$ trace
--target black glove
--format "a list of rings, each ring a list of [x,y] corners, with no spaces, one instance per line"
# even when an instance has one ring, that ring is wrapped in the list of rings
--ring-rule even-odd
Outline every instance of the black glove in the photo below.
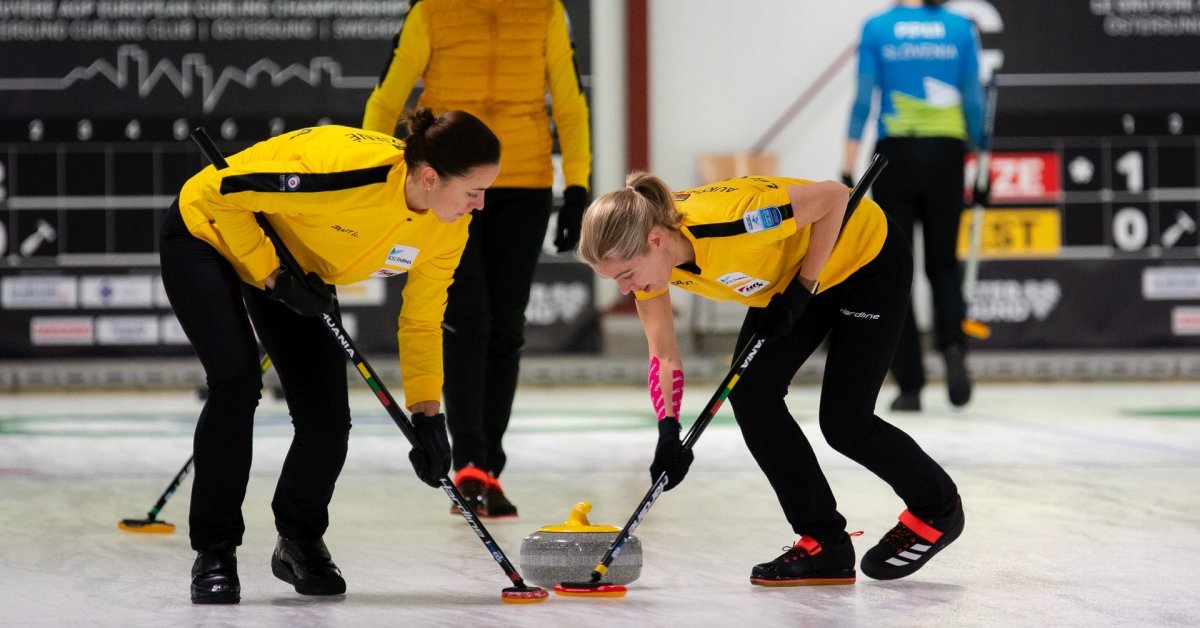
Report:
[[[990,185],[980,186],[978,182],[974,185],[972,200],[973,204],[987,208],[990,204]]]
[[[451,452],[446,427],[445,415],[440,413],[433,416],[417,413],[412,416],[412,422],[419,446],[415,446],[410,450],[409,457],[417,476],[429,486],[437,488],[441,486],[439,480],[448,474],[451,464]]]
[[[668,417],[658,421],[659,436],[650,470],[651,482],[655,482],[665,470],[668,478],[664,490],[670,490],[679,484],[685,476],[694,458],[693,453],[689,450],[685,450],[680,439],[681,425],[675,418]]]
[[[315,316],[334,312],[336,299],[332,291],[316,273],[311,272],[301,279],[286,267],[281,267],[275,279],[274,287],[267,291],[267,296],[283,304],[296,313],[305,316]]]
[[[794,324],[799,318],[807,305],[814,295],[797,280],[793,280],[785,290],[772,296],[756,326],[755,333],[758,337],[773,340],[785,336],[791,331]]]
[[[563,193],[563,203],[558,212],[554,244],[559,253],[573,250],[579,241],[582,218],[588,203],[588,193],[586,189],[580,186],[568,186]]]
[[[851,171],[842,171],[840,178],[841,183],[847,187],[853,189],[855,182],[852,175]]]

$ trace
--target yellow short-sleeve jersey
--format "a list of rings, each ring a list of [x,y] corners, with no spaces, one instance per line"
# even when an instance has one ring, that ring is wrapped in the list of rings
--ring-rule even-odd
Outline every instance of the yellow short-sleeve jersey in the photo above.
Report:
[[[681,231],[695,249],[695,264],[673,268],[670,284],[714,300],[739,302],[752,307],[764,307],[773,295],[783,290],[796,276],[807,253],[811,229],[811,224],[797,225],[787,186],[811,184],[807,180],[779,177],[749,176],[713,183],[674,193],[676,208],[683,214]],[[882,209],[870,199],[864,199],[845,226],[831,255],[818,277],[819,292],[839,284],[878,255],[887,234],[887,221]],[[649,299],[665,291],[634,293],[638,299]]]

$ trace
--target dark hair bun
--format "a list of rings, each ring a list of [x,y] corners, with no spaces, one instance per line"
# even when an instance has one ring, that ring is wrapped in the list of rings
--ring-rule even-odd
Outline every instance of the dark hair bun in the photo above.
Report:
[[[410,133],[409,138],[415,136],[420,138],[424,138],[428,129],[436,123],[437,119],[430,107],[424,107],[408,113],[405,117],[404,121],[408,127]]]

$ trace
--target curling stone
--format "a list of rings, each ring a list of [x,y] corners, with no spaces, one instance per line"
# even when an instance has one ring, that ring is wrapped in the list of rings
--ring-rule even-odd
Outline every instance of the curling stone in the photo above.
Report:
[[[609,525],[591,525],[586,514],[591,510],[590,502],[582,501],[575,504],[569,517],[563,524],[545,526],[524,538],[520,551],[521,574],[525,580],[544,587],[549,587],[562,582],[585,582],[590,580],[591,573],[620,532],[620,528]],[[627,584],[639,578],[642,565],[642,548],[638,537],[631,535],[600,582],[606,584]]]

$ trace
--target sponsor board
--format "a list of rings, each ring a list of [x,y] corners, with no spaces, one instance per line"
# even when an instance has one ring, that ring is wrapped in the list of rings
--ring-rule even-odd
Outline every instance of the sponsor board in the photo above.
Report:
[[[94,344],[94,320],[90,317],[70,317],[36,316],[30,320],[30,339],[33,346],[85,346]]]
[[[145,316],[97,316],[95,322],[95,337],[98,345],[153,345],[159,343],[159,326],[158,317],[151,315]]]
[[[123,275],[115,276],[101,275],[79,277],[79,291],[80,305],[85,308],[149,308],[153,304],[155,291],[153,278],[149,276]]]
[[[78,304],[77,282],[75,276],[10,276],[0,278],[0,307],[10,310],[29,309],[75,309]]]
[[[1200,307],[1194,306],[1180,306],[1172,308],[1171,314],[1171,329],[1173,334],[1177,336],[1200,336]]]
[[[1143,269],[1141,279],[1142,297],[1147,300],[1200,299],[1200,266],[1180,266],[1176,267],[1150,267]]]

